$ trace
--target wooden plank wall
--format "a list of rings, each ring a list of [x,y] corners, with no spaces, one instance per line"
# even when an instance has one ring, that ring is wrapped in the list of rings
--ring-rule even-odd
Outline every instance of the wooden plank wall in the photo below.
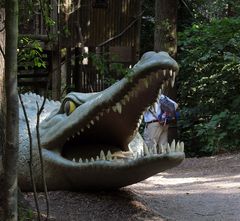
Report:
[[[82,28],[82,32],[85,43],[85,45],[92,46],[96,46],[100,44],[108,39],[117,35],[123,31],[139,14],[139,0],[108,0],[109,4],[107,8],[92,8],[93,0],[82,0],[82,4],[80,10],[80,24]],[[138,36],[138,27],[139,26],[135,25],[127,31],[125,33],[122,37],[116,39],[109,43],[109,46],[130,46],[135,47]]]
[[[98,50],[101,52],[119,52],[119,54],[123,54],[127,51],[131,51],[132,55],[128,55],[132,58],[128,62],[128,64],[134,64],[139,58],[140,21],[141,5],[141,0],[108,0],[108,7],[93,7],[95,0],[81,0],[81,8],[76,12],[70,15],[67,22],[68,24],[68,28],[71,34],[66,40],[62,39],[62,44],[69,48],[74,48],[76,45],[88,47],[91,52],[95,53],[96,47],[101,46]],[[92,66],[89,64],[82,68],[86,71],[81,72],[79,78],[81,82],[77,82],[77,84],[83,84],[79,87],[74,88],[87,93],[92,86],[94,91],[98,91],[104,89],[104,79],[100,78]],[[114,40],[109,41],[107,40],[114,38]],[[88,85],[90,81],[91,86]],[[97,85],[93,87],[92,85]]]
[[[59,28],[63,31],[67,27],[69,35],[65,36],[61,34],[58,44],[52,50],[53,57],[57,62],[51,61],[51,64],[55,64],[59,65],[60,54],[56,55],[62,48],[66,48],[67,53],[66,58],[67,73],[66,78],[62,83],[67,85],[67,87],[71,90],[86,92],[103,90],[106,87],[104,77],[98,74],[96,70],[91,64],[90,62],[86,65],[79,66],[80,60],[75,57],[79,56],[79,52],[76,56],[76,48],[88,47],[90,52],[96,53],[96,47],[103,45],[97,49],[101,52],[114,53],[124,56],[119,60],[122,62],[124,61],[127,65],[136,63],[139,57],[140,22],[141,0],[107,0],[109,6],[105,7],[93,7],[95,0],[81,0],[81,7],[69,15],[65,10],[60,10],[60,15],[57,19],[56,15],[54,20],[61,20],[61,24],[50,30],[51,33],[57,33],[57,28]],[[60,68],[57,69],[55,65],[51,70],[58,70],[55,74],[51,73],[53,95],[54,98],[58,98],[60,93],[60,87],[61,81],[59,71]],[[42,16],[40,14],[36,14],[33,23],[34,23],[34,33],[32,33],[33,30],[24,30],[31,34],[46,35],[46,31],[44,27]],[[57,12],[57,1],[49,0],[52,4],[53,8],[53,13]],[[72,2],[78,2],[78,0],[72,0]],[[107,41],[112,38],[115,39],[111,41]],[[130,55],[126,53],[132,53]]]

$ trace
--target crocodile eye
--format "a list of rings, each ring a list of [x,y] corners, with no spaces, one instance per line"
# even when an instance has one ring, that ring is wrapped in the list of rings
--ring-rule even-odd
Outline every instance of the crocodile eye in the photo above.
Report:
[[[70,101],[66,101],[64,105],[64,110],[67,115],[70,115],[76,108],[76,106],[74,102]]]

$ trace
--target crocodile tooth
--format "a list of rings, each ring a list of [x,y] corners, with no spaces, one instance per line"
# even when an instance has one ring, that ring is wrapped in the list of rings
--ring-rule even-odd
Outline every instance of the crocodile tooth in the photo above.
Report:
[[[83,162],[81,157],[80,159],[79,157],[79,163],[82,163]]]
[[[167,147],[169,147],[169,145],[168,143],[165,143],[163,146],[164,149],[163,150],[164,153],[167,153]],[[170,149],[171,148],[169,148],[169,149]]]
[[[136,153],[134,158],[137,159],[139,158],[139,153],[138,152]]]
[[[149,87],[148,82],[145,78],[144,83],[145,87],[148,88]]]
[[[169,73],[170,77],[172,77],[173,73],[173,72],[170,68]]]
[[[80,135],[80,132],[78,130],[77,135]]]
[[[180,142],[180,151],[183,152],[184,152],[184,142]]]
[[[171,149],[169,144],[168,142],[166,149],[166,153],[171,153]]]
[[[138,122],[137,124],[137,128],[139,128],[141,124],[141,122]]]
[[[75,158],[74,157],[72,161],[75,162],[76,162]]]
[[[99,161],[100,159],[98,155],[96,158],[96,161]]]
[[[92,120],[89,122],[93,125],[94,125],[94,121]]]
[[[144,154],[145,156],[149,156],[150,155],[148,147],[145,145],[144,148]]]
[[[110,108],[109,108],[105,110],[107,111],[105,112],[110,113]]]
[[[117,107],[116,106],[112,106],[112,109],[115,113],[117,111]]]
[[[177,142],[176,149],[177,152],[180,152],[181,148],[180,150],[180,144],[181,143]]]
[[[153,149],[152,148],[148,148],[149,152],[149,155],[153,155]]]
[[[130,99],[129,95],[125,95],[124,98],[125,100],[129,102],[130,100]]]
[[[67,141],[71,140],[69,139],[71,138],[67,137]]]
[[[157,154],[157,147],[155,145],[153,149],[153,154]]]
[[[159,99],[162,93],[162,89],[159,89],[159,95],[158,95],[159,97]]]
[[[85,163],[88,163],[90,161],[87,159],[85,159]]]
[[[111,159],[112,161],[112,155],[109,149],[106,156],[106,159],[110,161]]]
[[[105,160],[106,158],[103,150],[101,150],[100,153],[100,160]]]
[[[84,132],[84,129],[82,128],[79,130],[82,132]]]
[[[92,162],[94,162],[94,158],[92,156],[90,160]]]
[[[75,135],[72,135],[72,138],[75,138]]]
[[[118,160],[116,156],[114,156],[113,161],[117,161]]]
[[[168,86],[169,84],[169,80],[165,81],[165,86]]]
[[[173,78],[175,81],[176,76],[176,72],[174,70],[173,74]]]
[[[100,116],[103,116],[103,112],[100,112]]]
[[[122,105],[118,102],[116,105],[117,110],[120,115],[122,112]]]
[[[170,147],[171,151],[171,152],[175,152],[176,148],[176,143],[174,138],[173,140]]]
[[[165,153],[165,149],[163,144],[161,144],[159,148],[159,153]]]
[[[164,148],[162,153],[165,154],[167,153],[166,148]]]
[[[100,119],[99,116],[96,116],[96,120],[98,121]]]
[[[161,86],[161,90],[164,91],[165,85],[166,84],[162,84]]]
[[[164,68],[163,72],[164,78],[166,75],[166,70]]]
[[[141,115],[138,120],[138,123],[141,124],[142,122],[142,115]]]
[[[173,72],[173,76],[171,80],[171,84],[172,88],[174,87],[176,75],[176,72]]]
[[[175,80],[173,79],[171,79],[171,86],[173,89],[175,82]]]
[[[90,128],[90,124],[87,124],[87,128]]]
[[[151,75],[147,77],[148,84],[149,83],[151,83],[152,82],[152,78]]]

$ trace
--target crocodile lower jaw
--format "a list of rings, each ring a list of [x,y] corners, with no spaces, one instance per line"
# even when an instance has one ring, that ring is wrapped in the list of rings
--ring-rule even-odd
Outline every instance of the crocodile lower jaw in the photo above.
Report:
[[[148,158],[160,156],[162,157],[167,156],[171,156],[175,155],[179,153],[184,153],[184,143],[182,142],[178,142],[176,143],[174,139],[171,144],[162,145],[161,147],[152,149],[147,147],[146,144],[143,149],[144,150],[139,150],[138,152],[134,152],[130,150],[128,151],[119,150],[115,149],[114,151],[109,148],[109,150],[100,150],[98,155],[91,157],[87,158],[81,157],[78,158],[74,157],[71,159],[57,155],[58,159],[59,157],[63,159],[67,164],[75,166],[80,166],[88,164],[92,165],[101,163],[100,164],[104,163],[111,164],[124,163],[126,164],[132,161],[134,161]]]
[[[52,164],[52,160],[54,159],[54,169],[62,169],[54,172],[62,176],[58,183],[57,190],[61,185],[61,189],[66,190],[100,190],[115,189],[130,185],[143,180],[158,173],[179,165],[184,160],[185,156],[183,149],[183,144],[178,143],[175,147],[173,144],[166,146],[166,149],[162,152],[155,150],[151,151],[147,148],[140,154],[132,154],[131,157],[121,158],[114,157],[111,159],[106,156],[106,154],[102,155],[102,159],[96,159],[92,160],[86,159],[79,162],[69,160],[51,151],[46,150],[45,155],[46,161]],[[54,190],[56,181],[55,179],[51,185],[51,180],[48,184],[50,189]]]

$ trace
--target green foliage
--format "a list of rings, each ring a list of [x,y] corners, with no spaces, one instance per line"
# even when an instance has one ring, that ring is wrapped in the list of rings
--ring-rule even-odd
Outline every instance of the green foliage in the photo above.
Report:
[[[197,154],[216,153],[222,150],[232,150],[240,148],[240,140],[236,134],[240,134],[240,126],[239,128],[240,117],[239,110],[240,102],[240,18],[226,18],[219,20],[214,20],[207,24],[196,24],[179,34],[179,55],[178,60],[181,67],[179,77],[180,84],[178,85],[179,97],[182,109],[182,118],[180,121],[181,134],[186,143],[187,149],[189,153],[193,152]]]
[[[24,207],[25,206],[19,205],[18,206],[18,220],[21,221],[35,220],[34,217],[34,213],[32,209]]]
[[[111,56],[107,53],[101,54],[89,53],[91,54],[85,54],[84,53],[83,58],[89,58],[100,75],[100,76],[104,76],[105,83],[110,86],[118,80],[130,74],[131,73],[131,69],[125,67],[122,63],[114,62],[114,60],[117,60],[117,57],[111,57],[111,62],[109,62],[109,57]]]
[[[19,39],[18,61],[18,67],[21,68],[27,69],[40,68],[46,68],[46,63],[44,60],[44,59],[46,56],[47,55],[43,54],[43,50],[39,41],[35,40],[26,37],[22,37],[24,38]]]

